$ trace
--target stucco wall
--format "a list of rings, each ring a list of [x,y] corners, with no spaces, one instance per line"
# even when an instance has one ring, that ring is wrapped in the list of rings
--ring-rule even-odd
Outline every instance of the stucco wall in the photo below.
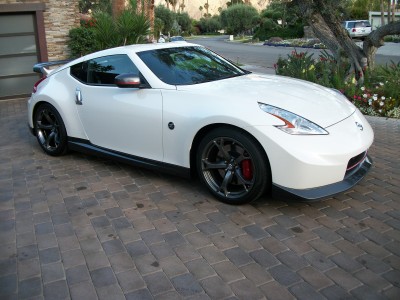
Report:
[[[67,44],[68,38],[69,30],[75,27],[79,26],[79,17],[78,0],[0,0],[0,4],[18,4],[45,3],[46,8],[43,14],[44,19],[47,47],[49,60],[57,60],[64,59],[69,57],[69,52]]]

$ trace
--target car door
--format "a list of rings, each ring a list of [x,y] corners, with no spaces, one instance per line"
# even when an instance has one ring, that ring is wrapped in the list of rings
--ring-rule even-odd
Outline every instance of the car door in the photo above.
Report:
[[[94,145],[139,157],[162,161],[163,156],[162,149],[162,96],[160,90],[148,88],[119,88],[114,83],[114,78],[118,75],[124,73],[140,73],[127,54],[101,57],[87,61],[71,68],[71,75],[78,79],[75,90],[76,100],[76,108],[89,141]]]

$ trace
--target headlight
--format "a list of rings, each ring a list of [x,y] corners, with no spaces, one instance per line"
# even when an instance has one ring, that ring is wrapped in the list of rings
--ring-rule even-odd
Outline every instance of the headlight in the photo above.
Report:
[[[277,107],[276,107],[262,103],[259,103],[259,107],[264,111],[276,117],[281,120],[286,124],[282,125],[277,125],[276,127],[285,132],[294,135],[326,135],[329,133],[321,127],[314,123],[302,117],[290,112]]]

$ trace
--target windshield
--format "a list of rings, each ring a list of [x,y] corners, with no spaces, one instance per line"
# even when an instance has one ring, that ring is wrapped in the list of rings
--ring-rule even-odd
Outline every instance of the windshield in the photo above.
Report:
[[[248,74],[248,72],[241,69],[209,50],[199,46],[192,46],[188,47],[181,47],[144,51],[137,54],[147,66],[159,79],[168,84],[175,85],[189,85],[213,81]]]

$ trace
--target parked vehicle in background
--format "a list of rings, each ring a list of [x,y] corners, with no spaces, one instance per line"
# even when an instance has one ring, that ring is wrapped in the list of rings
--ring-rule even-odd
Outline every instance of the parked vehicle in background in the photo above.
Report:
[[[165,38],[162,34],[158,40],[158,43],[165,43]]]
[[[363,38],[367,36],[371,33],[372,29],[370,22],[367,20],[351,20],[349,21],[345,21],[342,23],[343,27],[347,30],[348,33],[351,38]]]
[[[168,40],[171,42],[183,42],[186,40],[181,36],[173,36]]]

